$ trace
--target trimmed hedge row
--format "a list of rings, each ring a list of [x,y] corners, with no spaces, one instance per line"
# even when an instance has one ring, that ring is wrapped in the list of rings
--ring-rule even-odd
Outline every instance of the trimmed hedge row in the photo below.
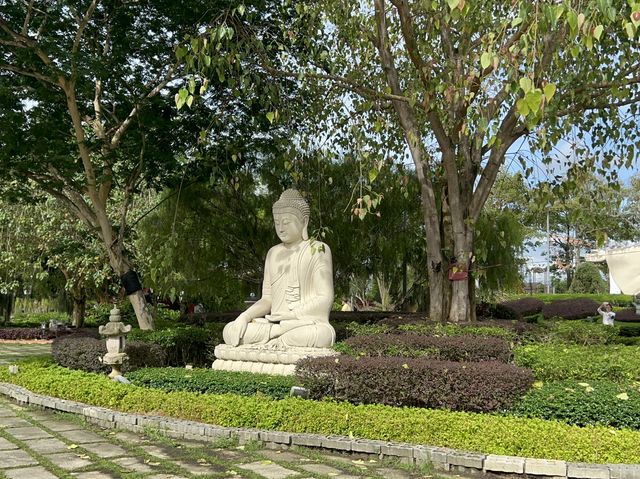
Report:
[[[635,308],[629,308],[621,310],[615,312],[616,314],[615,321],[628,322],[640,322],[640,315],[636,314]]]
[[[577,345],[551,344],[540,345],[532,344],[515,347],[514,354],[516,364],[533,370],[536,379],[544,381],[551,381],[571,379],[582,380],[588,380],[635,381],[640,380],[640,348],[635,346],[609,345],[605,346],[599,345],[581,346]]]
[[[48,329],[44,330],[40,328],[28,328],[12,327],[10,328],[0,328],[0,340],[49,340],[67,334],[73,333],[73,330],[66,330],[52,331]]]
[[[63,367],[90,372],[102,373],[112,371],[110,366],[102,364],[100,360],[107,352],[105,340],[84,336],[67,336],[53,340],[52,346],[52,356],[55,362]],[[138,341],[127,341],[125,351],[129,358],[123,365],[123,371],[130,371],[145,367],[158,367],[165,364],[165,352],[161,347],[155,344]]]
[[[263,394],[278,399],[288,397],[291,387],[296,384],[295,378],[288,376],[275,376],[242,372],[231,372],[208,369],[199,369],[187,370],[183,368],[145,368],[126,374],[127,378],[132,381],[135,385],[160,389],[167,391],[189,391],[203,393],[221,394],[230,393],[245,395]]]
[[[601,304],[590,298],[571,298],[573,299],[557,300],[544,305],[542,312],[545,319],[550,319],[556,317],[558,317],[569,320],[576,319],[583,319],[592,316],[598,316],[597,309]]]
[[[310,390],[310,397],[316,399],[327,397],[359,404],[377,404],[448,409],[458,411],[489,412],[507,408],[528,390],[534,380],[530,370],[494,361],[467,363],[391,357],[379,358],[355,358],[347,356],[336,357],[303,359],[297,363],[296,375],[303,385]]]
[[[355,405],[330,401],[317,402],[295,398],[276,400],[263,396],[213,395],[188,392],[169,392],[116,383],[103,376],[65,369],[40,361],[20,362],[20,374],[10,375],[7,368],[0,368],[0,381],[19,385],[37,393],[140,414],[157,414],[226,426],[288,431],[294,433],[309,433],[349,436],[368,439],[425,444],[495,454],[597,463],[622,463],[631,464],[640,462],[640,431],[618,430],[613,434],[611,429],[598,426],[582,428],[553,421],[426,409],[400,408],[378,405]]]
[[[389,356],[412,357],[423,357],[437,360],[450,361],[464,361],[468,362],[494,360],[509,362],[512,356],[511,348],[508,342],[502,339],[494,337],[481,337],[469,335],[463,335],[450,337],[434,336],[407,333],[403,334],[391,334],[387,333],[352,337],[345,340],[341,349],[351,355],[357,355],[374,357]]]
[[[519,401],[515,404],[510,413],[517,416],[559,420],[571,424],[580,426],[599,425],[623,428],[640,429],[640,392],[632,384],[623,385],[608,381],[598,381],[580,382],[573,380],[540,384],[531,390]]]
[[[532,297],[526,297],[518,299],[499,303],[505,308],[510,311],[512,311],[516,318],[521,318],[525,316],[530,316],[542,312],[545,303],[540,299]]]

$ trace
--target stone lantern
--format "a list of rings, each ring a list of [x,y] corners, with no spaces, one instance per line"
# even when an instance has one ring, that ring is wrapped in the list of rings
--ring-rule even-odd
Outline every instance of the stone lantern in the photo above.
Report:
[[[99,327],[99,334],[107,337],[106,342],[107,352],[101,360],[103,364],[111,365],[112,370],[108,377],[114,379],[122,375],[121,367],[127,356],[124,352],[125,346],[125,335],[131,331],[132,325],[125,325],[121,320],[119,308],[115,307],[110,311],[109,323]]]

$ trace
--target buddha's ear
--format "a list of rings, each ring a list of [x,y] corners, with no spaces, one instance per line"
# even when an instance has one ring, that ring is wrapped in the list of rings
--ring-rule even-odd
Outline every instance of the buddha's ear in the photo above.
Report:
[[[308,240],[309,238],[308,231],[308,227],[309,219],[310,218],[306,217],[304,218],[303,219],[303,224],[302,239],[304,240]]]

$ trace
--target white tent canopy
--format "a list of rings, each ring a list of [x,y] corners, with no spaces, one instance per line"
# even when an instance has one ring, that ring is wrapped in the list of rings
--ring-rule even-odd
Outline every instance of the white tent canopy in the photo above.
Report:
[[[592,262],[597,262],[606,261],[608,266],[611,278],[624,294],[635,295],[640,293],[640,246],[632,246],[634,247],[615,248],[603,250],[599,250],[586,255],[585,260]]]

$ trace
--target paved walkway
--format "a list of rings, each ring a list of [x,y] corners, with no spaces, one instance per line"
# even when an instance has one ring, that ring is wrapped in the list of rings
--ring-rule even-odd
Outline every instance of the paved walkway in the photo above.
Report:
[[[391,479],[409,479],[442,477],[430,471],[403,468],[399,465],[350,456],[327,454],[304,448],[284,450],[262,448],[257,443],[239,446],[228,441],[214,444],[168,439],[152,431],[142,434],[113,430],[104,430],[91,425],[72,415],[41,410],[15,404],[4,398],[0,398],[0,478],[5,479],[43,479],[66,478],[91,479],[129,478],[170,479],[193,478],[275,479],[282,478],[296,479],[311,478],[355,479],[362,478]]]
[[[31,356],[46,355],[50,354],[51,350],[51,344],[49,343],[23,344],[15,342],[0,342],[0,365],[11,364],[18,360]]]
[[[113,479],[118,478],[141,479],[223,478],[236,479],[352,479],[367,478],[382,479],[459,478],[463,476],[437,474],[428,468],[405,467],[397,463],[378,461],[352,455],[336,455],[305,448],[287,449],[266,449],[260,444],[237,445],[227,440],[216,444],[169,439],[152,430],[140,434],[110,429],[102,429],[87,423],[77,416],[19,405],[0,395],[0,479]],[[20,344],[0,343],[0,365],[10,364],[21,358],[50,353],[50,344]]]

